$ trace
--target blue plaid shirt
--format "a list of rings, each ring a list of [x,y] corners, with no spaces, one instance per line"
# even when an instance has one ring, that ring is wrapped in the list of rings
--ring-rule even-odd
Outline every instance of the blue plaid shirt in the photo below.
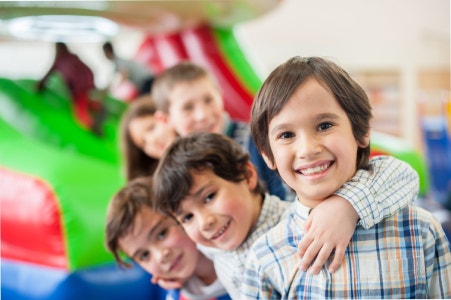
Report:
[[[326,270],[331,262],[330,258],[319,274],[315,275],[300,270],[297,247],[304,234],[303,225],[307,218],[310,209],[295,201],[282,217],[280,223],[257,241],[249,251],[241,290],[243,299],[313,299],[336,298],[451,298],[451,257],[449,243],[439,222],[428,212],[418,207],[408,206],[369,229],[358,226],[347,249],[341,266],[333,275]]]

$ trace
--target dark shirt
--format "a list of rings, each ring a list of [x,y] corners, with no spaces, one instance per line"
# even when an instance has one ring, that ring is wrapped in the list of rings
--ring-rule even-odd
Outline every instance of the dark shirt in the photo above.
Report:
[[[235,121],[228,119],[226,122],[226,126],[227,130],[226,135],[238,142],[248,154],[249,152],[250,160],[257,170],[259,178],[265,185],[266,188],[270,194],[278,196],[280,199],[285,200],[287,196],[287,188],[278,174],[269,168],[261,155],[257,149],[250,132],[250,128],[248,123],[239,121]]]
[[[59,72],[65,81],[72,95],[76,97],[81,94],[84,94],[90,90],[95,88],[94,78],[93,73],[89,67],[74,54],[70,53],[65,53],[55,58],[54,64],[52,66],[50,70]]]

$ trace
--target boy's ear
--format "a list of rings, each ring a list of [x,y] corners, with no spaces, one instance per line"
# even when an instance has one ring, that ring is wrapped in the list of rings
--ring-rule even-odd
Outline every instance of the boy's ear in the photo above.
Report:
[[[158,121],[165,123],[168,123],[169,121],[169,116],[167,114],[160,110],[157,110],[154,114],[154,118]]]
[[[276,170],[277,168],[276,164],[271,162],[271,161],[267,155],[265,154],[267,153],[262,152],[262,156],[264,160],[268,167],[272,170]]]
[[[248,162],[246,167],[247,169],[247,173],[248,175],[246,179],[250,190],[254,190],[256,188],[258,181],[259,180],[257,171],[253,164],[250,162]]]
[[[366,148],[370,143],[370,132],[369,132],[364,136],[363,141],[363,143],[359,145],[362,148]]]

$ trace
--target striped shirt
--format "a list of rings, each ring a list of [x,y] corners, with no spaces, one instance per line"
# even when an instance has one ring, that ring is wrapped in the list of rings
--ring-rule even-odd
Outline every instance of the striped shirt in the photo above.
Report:
[[[330,258],[319,274],[315,275],[300,270],[297,246],[304,233],[302,229],[310,208],[303,206],[299,201],[295,201],[282,217],[280,223],[257,241],[249,251],[242,288],[242,299],[274,299],[363,298],[451,298],[451,257],[449,243],[439,222],[428,212],[421,208],[408,206],[369,229],[358,226],[347,249],[341,266],[333,275],[326,271],[331,262]]]
[[[290,202],[280,200],[278,197],[266,194],[263,203],[262,209],[256,224],[253,228],[246,240],[239,247],[232,251],[227,251],[198,245],[198,248],[208,257],[213,260],[217,276],[233,300],[239,298],[239,287],[243,279],[243,272],[249,249],[255,240],[276,225],[279,221],[281,216],[285,210],[290,204]]]
[[[358,170],[355,175],[338,190],[334,193],[348,200],[353,206],[360,218],[359,226],[360,225],[367,229],[378,223],[384,218],[391,215],[408,204],[413,204],[418,195],[419,187],[419,179],[418,175],[410,165],[405,162],[390,156],[376,156],[371,158],[369,163],[370,171],[362,170]]]

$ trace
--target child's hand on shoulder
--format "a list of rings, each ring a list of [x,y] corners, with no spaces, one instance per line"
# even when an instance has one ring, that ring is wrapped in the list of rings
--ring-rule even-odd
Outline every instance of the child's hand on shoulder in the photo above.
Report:
[[[333,252],[333,260],[329,267],[329,272],[334,273],[340,266],[344,256],[345,251],[354,232],[359,217],[349,201],[336,195],[332,195],[313,209],[310,214],[305,224],[305,234],[298,246],[298,253],[302,259],[300,265],[301,270],[310,272],[317,275],[321,269]]]

